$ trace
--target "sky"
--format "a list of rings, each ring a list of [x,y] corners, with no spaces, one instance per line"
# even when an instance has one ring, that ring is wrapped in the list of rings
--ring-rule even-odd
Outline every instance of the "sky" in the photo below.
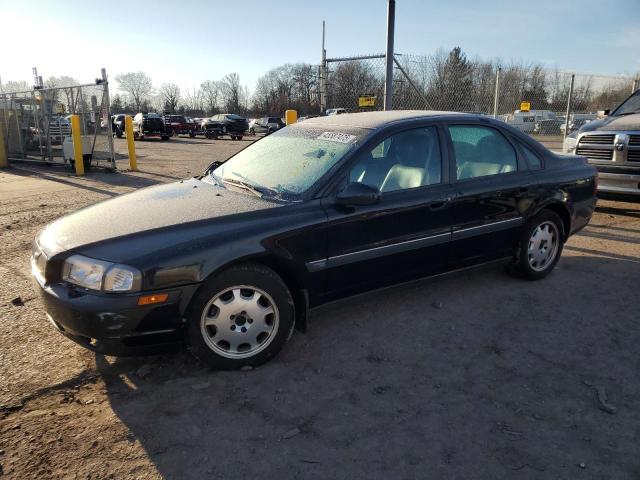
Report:
[[[387,0],[328,0],[318,1],[292,0],[138,1],[128,2],[57,0],[0,0],[0,80],[23,80],[32,84],[31,69],[35,65],[43,77],[68,75],[86,83],[94,80],[104,66],[112,80],[119,73],[142,70],[151,76],[156,87],[165,82],[175,82],[184,90],[196,87],[204,80],[216,80],[231,72],[239,73],[242,83],[252,91],[258,78],[272,68],[285,63],[303,62],[318,64],[320,60],[322,19],[326,21],[326,46],[328,58],[385,52]],[[410,54],[431,54],[440,48],[448,50],[459,45],[469,57],[496,58],[540,63],[565,71],[601,74],[629,74],[640,71],[640,0],[396,0],[395,52]]]

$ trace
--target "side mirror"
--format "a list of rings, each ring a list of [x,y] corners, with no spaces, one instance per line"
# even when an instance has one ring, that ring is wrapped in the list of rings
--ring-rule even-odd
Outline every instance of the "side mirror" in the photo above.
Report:
[[[208,166],[204,173],[206,174],[204,175],[208,174],[220,166],[224,162],[218,161],[214,161]]]
[[[341,205],[360,206],[376,204],[379,201],[381,193],[377,188],[361,183],[354,182],[347,184],[345,188],[336,195],[336,204]]]

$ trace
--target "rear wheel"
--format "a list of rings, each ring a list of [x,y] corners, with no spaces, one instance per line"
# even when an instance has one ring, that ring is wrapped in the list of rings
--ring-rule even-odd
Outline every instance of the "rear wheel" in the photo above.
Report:
[[[561,256],[565,234],[562,221],[556,213],[549,210],[543,210],[529,221],[525,227],[517,250],[515,262],[516,271],[524,277],[531,280],[536,280],[546,277],[555,267]]]
[[[247,365],[256,366],[265,362],[277,354],[293,332],[295,314],[291,294],[281,278],[269,268],[255,264],[243,264],[228,269],[208,281],[196,295],[189,310],[189,324],[188,331],[190,347],[196,356],[214,368],[227,369],[237,369]]]

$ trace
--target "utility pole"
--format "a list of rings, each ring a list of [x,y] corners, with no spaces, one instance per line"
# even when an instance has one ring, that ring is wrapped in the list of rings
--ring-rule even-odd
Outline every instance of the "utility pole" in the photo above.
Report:
[[[393,80],[394,58],[394,37],[395,15],[395,0],[388,0],[387,19],[386,60],[385,86],[384,97],[384,110],[390,110],[394,107],[392,105],[393,97]]]

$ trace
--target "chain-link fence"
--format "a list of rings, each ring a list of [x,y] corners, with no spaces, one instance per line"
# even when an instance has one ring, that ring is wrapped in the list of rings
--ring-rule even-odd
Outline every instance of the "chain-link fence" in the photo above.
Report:
[[[73,163],[73,145],[71,137],[71,114],[77,114],[80,118],[80,124],[83,154],[85,166],[92,165],[114,168],[113,142],[109,110],[108,87],[106,81],[100,79],[93,84],[46,88],[36,88],[32,90],[19,92],[0,92],[0,128],[4,128],[4,136],[9,160],[28,160],[49,163]]]
[[[612,109],[630,95],[636,83],[632,76],[609,76],[585,74],[573,74],[536,65],[517,63],[500,65],[495,62],[470,61],[456,48],[449,53],[440,53],[430,56],[396,55],[392,99],[393,109],[426,109],[477,113],[494,116],[529,134],[544,136],[561,136],[578,128],[584,123],[595,119],[599,110]],[[320,98],[325,98],[325,109],[342,108],[349,112],[379,110],[383,108],[385,72],[385,56],[381,54],[342,58],[329,58],[320,70]]]

